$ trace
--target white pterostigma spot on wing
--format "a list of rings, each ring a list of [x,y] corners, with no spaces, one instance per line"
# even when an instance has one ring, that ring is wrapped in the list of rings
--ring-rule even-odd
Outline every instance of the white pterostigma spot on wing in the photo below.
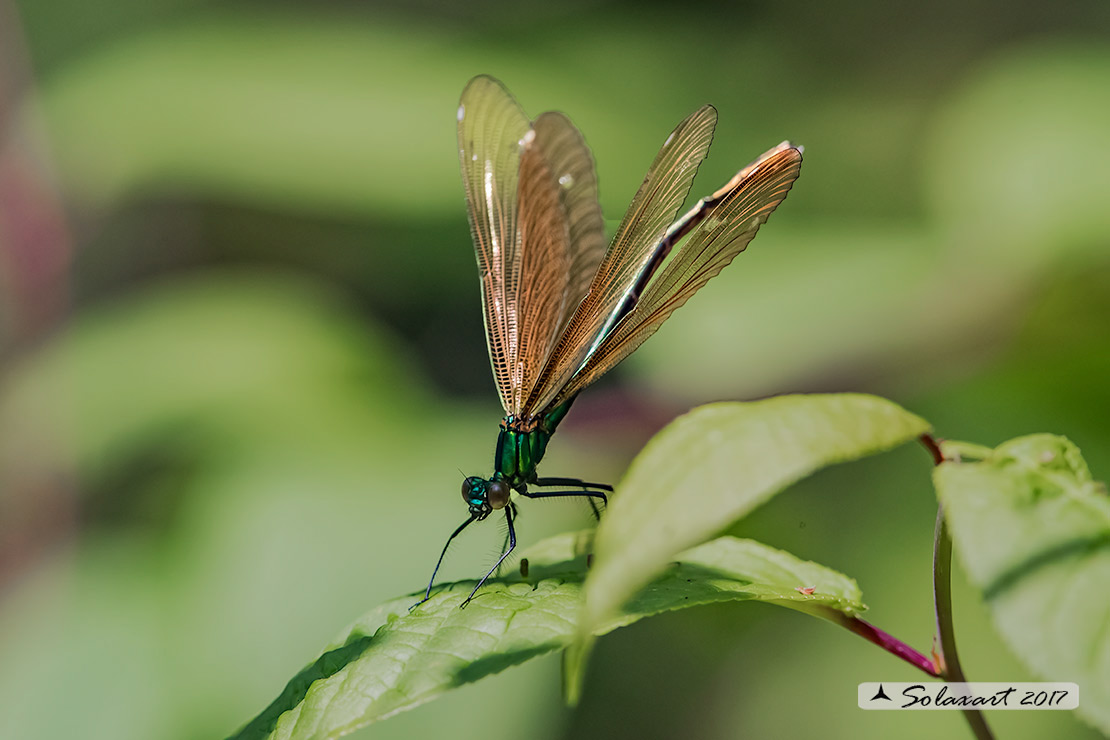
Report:
[[[520,147],[524,148],[532,144],[536,137],[535,130],[533,129],[529,129],[518,143]]]
[[[465,113],[465,104],[460,104],[457,110],[457,120],[461,122],[463,120]]]
[[[566,173],[559,177],[558,183],[565,189],[571,188],[574,184],[574,178],[572,174]]]
[[[485,194],[487,201],[494,202],[496,195],[493,172],[489,168],[491,164],[487,161],[487,168],[483,175],[483,181]],[[499,260],[501,251],[501,243],[496,229],[492,229],[490,234],[491,250],[491,254]]]

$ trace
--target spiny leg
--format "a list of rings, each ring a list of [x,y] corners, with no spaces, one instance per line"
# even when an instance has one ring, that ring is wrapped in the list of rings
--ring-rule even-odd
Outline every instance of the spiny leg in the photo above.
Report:
[[[500,567],[502,563],[515,548],[516,544],[516,538],[512,518],[512,507],[506,506],[505,511],[506,519],[508,524],[509,542],[509,548],[503,553],[498,561],[482,579],[478,583],[464,602],[459,607],[464,608],[474,597],[477,591],[496,570]]]
[[[596,522],[600,522],[600,518],[601,514],[597,506],[592,497],[587,498],[587,502],[590,507]],[[607,500],[606,503],[607,506]]]
[[[596,489],[612,492],[614,487],[607,484],[593,483],[574,478],[556,477],[537,478],[533,483],[541,487],[556,486],[572,486]]]
[[[426,601],[430,598],[430,593],[436,576],[451,542],[464,529],[476,519],[472,516],[458,527],[449,537],[438,560],[430,580],[423,599],[410,607],[410,611]]]
[[[606,484],[586,482],[580,479],[563,477],[546,477],[542,478],[537,478],[533,483],[538,486],[542,487],[549,486],[578,486],[584,489],[597,489],[612,492],[614,488],[610,485]],[[587,499],[596,521],[600,521],[600,513],[594,501],[594,496]],[[607,501],[606,497],[602,496],[601,497],[607,506]]]
[[[505,553],[509,545],[509,534],[507,531],[500,551],[501,555]],[[513,516],[518,517],[518,511],[514,503],[510,501],[508,507],[512,509]],[[500,576],[499,565],[497,575]]]
[[[566,491],[544,492],[534,492],[528,491],[520,494],[530,498],[572,497],[586,497],[596,518],[600,520],[600,514],[594,502],[594,499],[600,499],[603,505],[607,506],[607,498],[606,494],[596,491]]]

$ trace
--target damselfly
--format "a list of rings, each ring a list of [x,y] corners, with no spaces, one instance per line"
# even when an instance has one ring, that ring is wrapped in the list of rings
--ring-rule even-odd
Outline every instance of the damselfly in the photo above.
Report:
[[[728,183],[675,220],[712,140],[717,111],[707,104],[682,121],[666,139],[607,248],[593,160],[580,132],[563,113],[547,112],[531,121],[499,81],[480,75],[466,85],[457,111],[460,163],[480,276],[487,343],[495,381],[505,414],[496,444],[493,475],[466,477],[461,490],[470,515],[448,538],[421,603],[427,599],[450,542],[469,525],[504,509],[509,538],[498,561],[471,591],[463,607],[516,547],[514,492],[528,498],[579,496],[605,503],[613,487],[572,478],[538,477],[537,469],[552,435],[579,393],[639,347],[682,304],[742,251],[785,196],[800,173],[802,148],[784,141],[738,172]]]

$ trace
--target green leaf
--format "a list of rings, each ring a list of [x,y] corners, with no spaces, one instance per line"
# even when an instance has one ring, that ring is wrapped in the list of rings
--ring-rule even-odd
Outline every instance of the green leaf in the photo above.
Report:
[[[1065,438],[1041,433],[1008,441],[976,462],[947,462],[935,469],[934,478],[958,553],[972,583],[982,591],[997,627],[1016,655],[1033,671],[1049,680],[1077,682],[1081,692],[1080,714],[1106,732],[1110,732],[1110,546],[1110,502],[1103,484],[1094,481],[1077,447]]]
[[[596,562],[586,583],[583,636],[595,631],[630,597],[660,572],[677,553],[705,541],[792,483],[828,464],[852,460],[893,447],[926,432],[928,423],[888,401],[864,394],[782,396],[752,403],[724,403],[702,406],[675,421],[654,437],[632,463],[597,531]]]
[[[368,613],[289,683],[278,699],[234,736],[238,740],[263,737],[302,740],[340,737],[365,725],[430,701],[443,693],[570,644],[576,635],[582,587],[592,532],[562,534],[537,544],[521,556],[529,559],[529,580],[516,575],[488,583],[466,609],[457,608],[473,587],[473,581],[450,584],[417,609],[408,610],[419,596],[412,595],[389,601]],[[658,579],[594,631],[599,635],[657,613],[703,604],[728,601],[765,601],[804,611],[854,615],[865,609],[856,583],[841,574],[756,542],[726,536],[686,552]]]

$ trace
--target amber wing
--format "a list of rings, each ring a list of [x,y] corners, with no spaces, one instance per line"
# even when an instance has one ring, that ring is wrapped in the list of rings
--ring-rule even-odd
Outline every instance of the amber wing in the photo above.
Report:
[[[657,330],[661,324],[745,248],[789,191],[799,174],[802,160],[801,149],[785,141],[743,169],[728,183],[708,198],[704,199],[672,227],[672,234],[685,236],[670,258],[647,284],[643,294],[631,309],[600,342],[595,350],[570,381],[552,401],[553,405],[568,399],[593,382],[629,355]]]
[[[491,364],[505,413],[520,416],[524,400],[534,388],[559,335],[584,294],[605,250],[603,223],[597,196],[597,181],[592,158],[578,129],[559,113],[544,113],[533,124],[501,83],[483,75],[472,80],[462,94],[458,115],[460,162],[481,282],[485,325]]]
[[[704,106],[681,122],[667,139],[649,169],[587,291],[558,339],[534,388],[522,406],[522,413],[528,416],[535,415],[549,407],[556,396],[569,397],[561,392],[596,347],[598,340],[612,328],[610,323],[619,307],[645,270],[652,264],[655,253],[687,196],[694,177],[710,146],[716,121],[716,111],[710,106]]]

